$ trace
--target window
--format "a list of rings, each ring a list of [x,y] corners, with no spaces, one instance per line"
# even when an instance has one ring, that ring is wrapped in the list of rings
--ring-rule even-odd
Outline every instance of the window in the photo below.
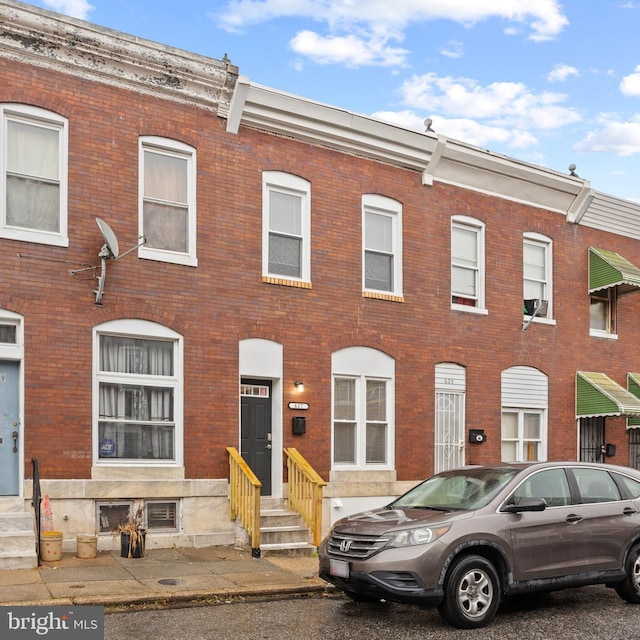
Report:
[[[140,139],[139,162],[139,235],[144,237],[145,242],[138,250],[139,257],[193,266],[197,266],[196,249],[196,199],[195,170],[196,156],[195,149],[179,142],[155,137],[144,137]]]
[[[182,391],[180,380],[182,367],[181,342],[177,335],[157,325],[142,321],[117,321],[100,326],[96,332],[96,345],[95,349],[97,446],[96,457],[99,463],[175,464],[181,461],[182,450],[181,443]]]
[[[107,533],[112,534],[118,524],[126,522],[134,511],[141,507],[143,513],[145,529],[150,530],[175,531],[179,530],[177,501],[173,500],[169,501],[152,500],[148,501],[121,501],[96,503],[97,531],[102,534]]]
[[[296,281],[310,282],[310,183],[304,179],[282,172],[263,172],[263,276]]]
[[[452,220],[451,235],[451,292],[452,308],[460,310],[484,310],[485,306],[484,295],[484,224],[479,221],[463,216],[454,216]]]
[[[372,194],[365,194],[363,198],[363,287],[365,291],[382,292],[402,296],[402,271],[401,224],[402,208],[399,202],[383,196]]]
[[[551,469],[539,472],[527,478],[516,490],[513,495],[513,502],[518,505],[522,499],[531,498],[543,498],[549,507],[566,506],[572,504],[570,488],[564,469]]]
[[[552,317],[551,306],[551,294],[552,290],[551,283],[552,268],[551,255],[551,240],[538,234],[526,233],[523,239],[523,280],[524,314],[530,316],[535,312],[534,300],[546,301],[546,309],[541,305],[535,317]]]
[[[620,500],[620,493],[615,482],[608,472],[601,470],[585,468],[574,468],[573,473],[575,478],[581,495],[582,503],[591,503],[617,501]]]
[[[353,347],[336,352],[333,357],[333,463],[335,468],[392,468],[394,430],[393,425],[393,380],[394,362],[389,356],[368,348]]]
[[[0,131],[0,167],[2,178],[0,185],[0,236],[7,238],[60,246],[68,246],[67,225],[67,151],[68,129],[67,120],[51,112],[38,108],[21,105],[0,105],[2,117],[2,127]]]
[[[502,407],[501,430],[501,458],[503,462],[546,461],[547,449],[548,378],[545,374],[532,367],[516,366],[503,371],[501,378],[501,399]]]
[[[145,504],[145,522],[147,529],[154,530],[168,530],[175,531],[179,530],[177,503],[176,501],[147,501]]]
[[[132,508],[133,503],[130,501],[122,502],[96,503],[97,525],[96,530],[101,533],[113,533],[118,524],[126,521]]]
[[[600,335],[616,335],[616,306],[617,298],[615,288],[610,288],[590,294],[590,334],[595,336]]]

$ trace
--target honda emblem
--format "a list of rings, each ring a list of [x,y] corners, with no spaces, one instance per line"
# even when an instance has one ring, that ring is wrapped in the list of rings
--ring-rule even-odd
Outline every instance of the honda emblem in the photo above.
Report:
[[[349,540],[345,539],[340,542],[340,551],[343,553],[348,553],[350,549],[352,544],[352,540]]]

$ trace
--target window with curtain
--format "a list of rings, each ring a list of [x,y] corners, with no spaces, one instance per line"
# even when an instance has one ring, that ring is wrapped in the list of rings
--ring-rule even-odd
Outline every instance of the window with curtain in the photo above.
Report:
[[[334,463],[338,464],[363,466],[388,464],[388,381],[371,379],[364,377],[335,377],[334,382],[334,422]]]
[[[615,288],[611,288],[596,292],[590,295],[590,331],[591,335],[610,335],[615,336],[616,332],[616,310],[617,300]]]
[[[541,411],[528,410],[502,411],[502,454],[501,458],[503,462],[527,462],[544,460],[543,453],[543,416]]]
[[[50,112],[32,107],[14,105],[0,108],[2,115],[2,128],[0,132],[2,179],[1,217],[0,232],[2,236],[17,239],[64,246],[68,245],[67,232],[66,207],[67,126],[66,120]]]
[[[372,291],[386,292],[396,295],[402,295],[401,272],[401,204],[389,198],[375,194],[365,194],[362,199],[363,207],[363,286],[365,290]]]
[[[310,281],[310,183],[302,178],[282,172],[269,172],[263,172],[263,275],[295,280]]]
[[[538,312],[537,317],[551,317],[551,275],[552,271],[551,264],[551,241],[547,238],[538,234],[525,234],[523,238],[523,295],[524,301],[523,310],[525,315],[532,315],[534,308],[531,301],[538,299],[547,301],[547,313]]]
[[[141,210],[140,235],[144,237],[145,243],[139,248],[139,256],[195,266],[195,150],[188,146],[174,141],[155,138],[142,138],[141,142],[140,155],[140,178]]]
[[[484,308],[484,225],[478,221],[461,216],[457,216],[452,219],[451,236],[451,296],[452,304],[463,308],[468,307]]]
[[[175,342],[104,334],[99,336],[98,399],[98,434],[100,459],[157,460],[175,460],[175,397],[176,387],[175,364]]]

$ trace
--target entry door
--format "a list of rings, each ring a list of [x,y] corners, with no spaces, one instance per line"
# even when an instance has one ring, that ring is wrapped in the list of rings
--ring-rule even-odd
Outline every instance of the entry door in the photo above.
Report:
[[[20,444],[19,439],[20,435],[19,416],[19,363],[0,361],[0,495],[18,495],[19,487],[19,456]]]
[[[272,470],[272,456],[271,383],[266,381],[257,381],[243,380],[241,384],[241,455],[262,484],[261,495],[270,496],[272,492],[271,474]]]

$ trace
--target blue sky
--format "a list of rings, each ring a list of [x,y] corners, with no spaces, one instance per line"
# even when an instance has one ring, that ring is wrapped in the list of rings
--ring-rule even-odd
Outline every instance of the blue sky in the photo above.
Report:
[[[33,0],[28,3],[154,41],[221,60],[225,52],[244,76],[267,86],[421,131],[425,117],[432,118],[434,131],[500,153],[566,173],[570,164],[598,190],[640,202],[640,0],[329,0]]]

